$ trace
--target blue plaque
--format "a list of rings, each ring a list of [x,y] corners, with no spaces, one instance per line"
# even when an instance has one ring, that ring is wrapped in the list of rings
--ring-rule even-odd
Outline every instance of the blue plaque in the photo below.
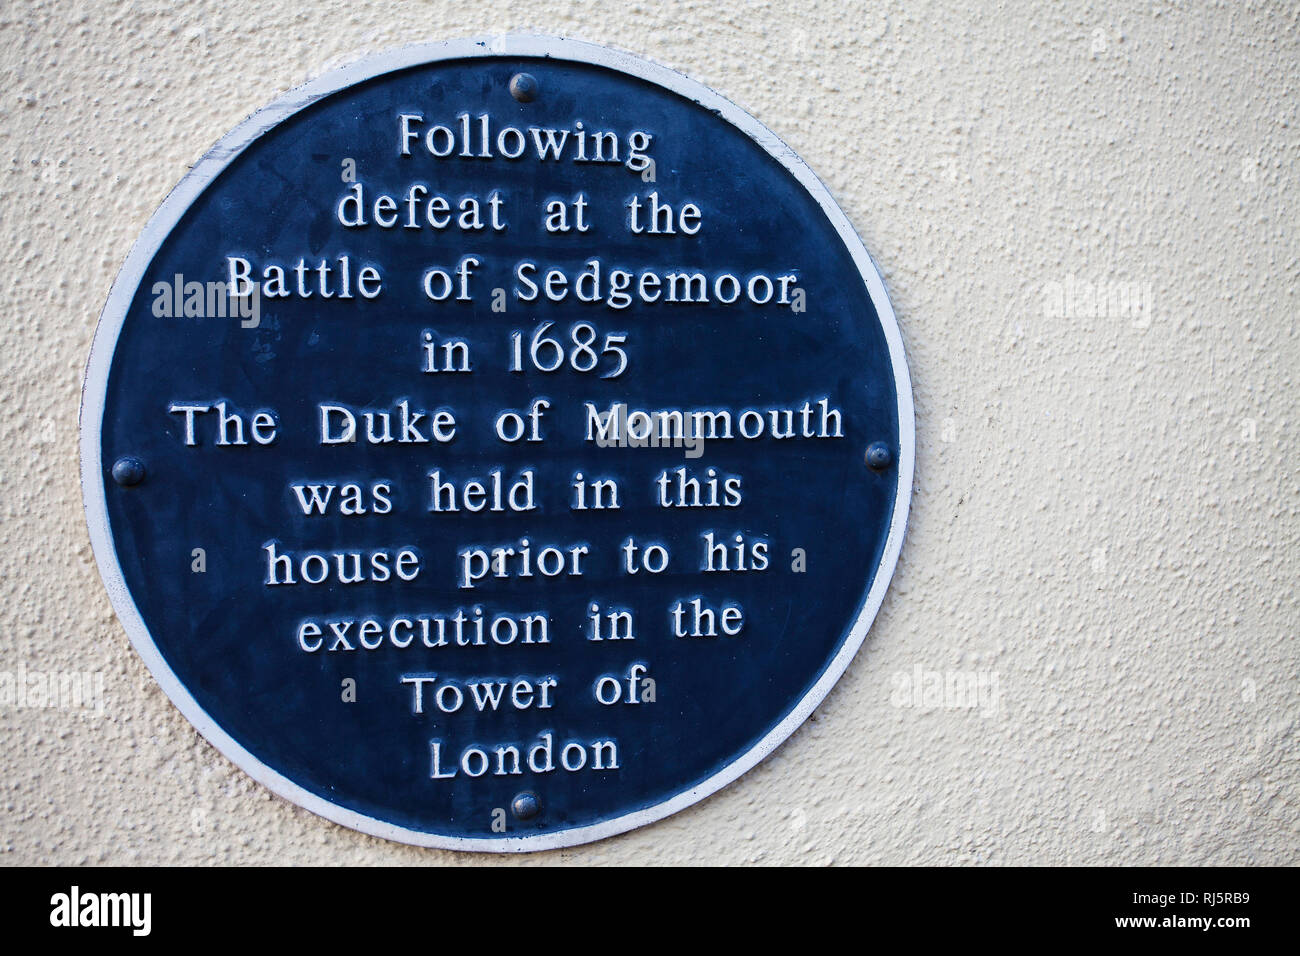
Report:
[[[95,554],[114,606],[136,648],[173,702],[220,752],[278,794],[345,826],[414,845],[493,851],[543,850],[600,838],[660,819],[729,784],[793,733],[845,670],[879,609],[903,541],[913,468],[913,407],[900,334],[881,279],[847,219],[809,169],[765,127],[713,92],[670,71],[604,48],[556,39],[514,38],[405,48],[319,78],[254,115],[215,146],[169,195],[126,260],[101,317],[87,372],[81,426],[83,492]]]

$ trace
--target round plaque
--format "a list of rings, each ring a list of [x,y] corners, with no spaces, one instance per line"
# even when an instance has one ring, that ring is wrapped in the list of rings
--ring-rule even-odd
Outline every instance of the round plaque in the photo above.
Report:
[[[94,552],[113,604],[138,652],[177,707],[229,759],[278,794],[331,820],[377,836],[433,847],[514,852],[578,844],[659,820],[732,782],[794,732],[848,666],[880,606],[903,542],[913,469],[913,405],[900,335],[881,278],[844,215],[805,164],[758,122],[704,86],[619,51],[558,39],[509,38],[404,48],[320,77],[255,114],[216,145],[169,195],[128,257],[101,316],[87,372],[81,422],[82,483]]]

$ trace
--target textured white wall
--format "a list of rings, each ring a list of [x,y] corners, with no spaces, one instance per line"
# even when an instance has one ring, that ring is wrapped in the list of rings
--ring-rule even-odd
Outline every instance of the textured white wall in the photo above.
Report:
[[[912,3],[500,2],[124,3],[8,0],[0,14],[0,153],[8,164],[0,204],[0,449],[0,671],[99,672],[105,681],[102,717],[11,706],[0,709],[0,862],[490,862],[1300,863],[1297,782],[1298,664],[1297,332],[1300,25],[1292,3]],[[114,617],[92,562],[78,487],[76,422],[81,376],[97,315],[133,239],[187,166],[247,114],[306,78],[365,54],[408,42],[507,32],[554,33],[619,46],[684,72],[740,103],[799,152],[835,194],[885,273],[908,348],[918,412],[918,476],[910,530],[894,585],[865,647],[817,714],[766,762],[715,797],[652,827],[586,847],[525,858],[469,857],[390,844],[340,828],[269,795],[202,741],[154,685]],[[997,680],[997,708],[914,708],[899,687],[917,669]],[[1052,302],[1056,292],[1077,281],[1150,295],[1149,313],[1098,315],[1083,301]]]

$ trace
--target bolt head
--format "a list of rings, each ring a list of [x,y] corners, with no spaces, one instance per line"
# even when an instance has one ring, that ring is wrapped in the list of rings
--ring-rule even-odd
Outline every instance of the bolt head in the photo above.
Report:
[[[531,102],[536,98],[539,92],[539,84],[535,77],[528,73],[518,73],[510,80],[509,87],[512,96],[519,102]]]
[[[522,792],[514,797],[511,803],[512,812],[519,820],[528,820],[538,816],[541,811],[540,803],[536,795],[531,792]]]
[[[124,487],[130,487],[140,484],[145,478],[145,466],[141,460],[132,456],[126,456],[117,460],[112,467],[112,477],[120,485]]]
[[[894,459],[889,445],[884,442],[875,442],[868,447],[866,455],[866,463],[872,469],[878,471],[888,468]]]

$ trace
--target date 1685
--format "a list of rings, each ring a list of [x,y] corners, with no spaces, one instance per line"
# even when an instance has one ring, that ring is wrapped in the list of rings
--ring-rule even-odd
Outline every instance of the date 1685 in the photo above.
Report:
[[[549,331],[554,322],[546,321],[537,326],[529,336],[518,330],[511,333],[512,353],[509,371],[522,372],[529,368],[546,373],[555,372],[567,367],[579,373],[591,373],[602,369],[601,378],[618,378],[628,366],[627,353],[620,346],[628,340],[625,332],[605,333],[602,344],[596,328],[585,321],[571,325],[567,336],[558,337]]]

